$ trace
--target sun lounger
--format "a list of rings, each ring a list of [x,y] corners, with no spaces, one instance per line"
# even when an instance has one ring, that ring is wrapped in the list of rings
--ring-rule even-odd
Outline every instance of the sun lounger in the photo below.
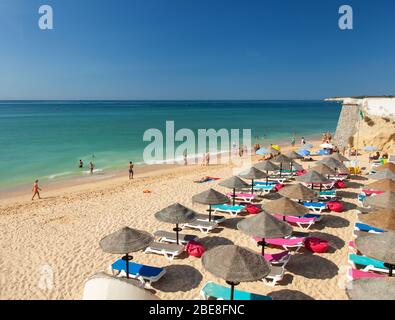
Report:
[[[219,224],[225,221],[227,219],[224,216],[214,215],[212,213],[211,218],[211,222],[213,222]],[[209,222],[209,215],[205,214],[196,214],[196,220],[198,221]]]
[[[184,250],[184,246],[175,244],[165,243],[154,242],[151,244],[145,249],[145,253],[154,253],[164,255],[167,259],[172,260],[177,256],[179,256]]]
[[[255,181],[254,184],[254,186],[263,185],[276,185],[277,183],[273,181],[268,181],[266,184],[266,181]]]
[[[349,262],[352,266],[353,268],[358,269],[357,266],[359,266],[363,267],[362,271],[368,272],[369,271],[374,271],[384,273],[389,273],[389,269],[384,265],[384,262],[364,256],[355,254],[350,254],[349,257]]]
[[[289,251],[283,251],[283,252],[271,254],[264,254],[264,257],[267,262],[268,262],[272,265],[281,265],[285,267],[288,262],[289,262],[291,255]]]
[[[358,223],[356,223],[355,226],[355,230],[360,231],[371,233],[383,233],[384,231],[384,230],[376,228],[373,227],[366,224]]]
[[[158,240],[159,242],[176,243],[177,241],[176,237],[176,233],[174,232],[163,231],[159,230],[154,233],[154,236],[159,239]],[[198,237],[194,235],[183,234],[179,234],[179,243],[184,245],[188,243],[190,241],[197,241]]]
[[[267,185],[269,186],[263,185],[254,185],[254,189],[255,191],[260,192],[260,194],[266,193],[267,194],[274,190],[275,190],[275,185]]]
[[[136,279],[140,280],[144,284],[147,282],[151,283],[159,280],[166,272],[164,268],[153,267],[129,261],[129,276]],[[122,276],[126,276],[126,261],[119,259],[110,266],[110,269],[114,276],[117,271]]]
[[[284,273],[284,266],[271,266],[269,275],[266,276],[263,280],[266,284],[270,286],[274,286],[283,279]]]
[[[236,216],[241,213],[245,211],[245,206],[237,205],[233,206],[224,204],[225,205],[216,205],[212,206],[212,209],[214,209],[214,213],[220,212],[229,214],[232,216]]]
[[[256,194],[244,193],[236,193],[235,195],[235,199],[237,202],[241,202],[250,203],[255,199],[257,195]],[[231,199],[233,199],[233,193],[228,193],[227,196]]]
[[[362,192],[361,193],[367,196],[371,196],[378,195],[385,193],[385,191],[380,190],[366,189],[362,189]]]
[[[367,196],[364,194],[360,194],[362,193],[358,194],[358,201],[361,206],[364,206],[363,202],[366,198]]]
[[[304,243],[306,239],[305,237],[290,237],[288,238],[279,238],[265,239],[266,244],[277,247],[281,247],[285,250],[287,250],[291,248],[295,248],[297,253],[297,251],[301,250],[299,249],[304,246]],[[261,241],[263,239],[258,237],[253,237],[253,239],[257,242]]]
[[[322,184],[322,188],[324,188],[326,190],[331,190],[335,187],[336,181],[334,181],[328,184]],[[304,183],[305,186],[309,188],[313,187],[312,186],[312,184],[310,183]],[[320,184],[314,184],[314,188],[315,187],[319,188],[320,186]]]
[[[337,198],[337,191],[335,190],[326,190],[324,191],[318,192],[317,195],[319,198],[326,199],[330,199]]]
[[[305,230],[307,230],[318,221],[316,217],[302,217],[286,216],[285,219],[285,221],[291,224],[295,224],[299,227]],[[281,215],[275,215],[277,214],[273,215],[280,220],[282,220],[285,218]]]
[[[320,214],[322,213],[322,211],[327,209],[327,204],[322,202],[303,202],[303,205],[309,209],[312,212]]]
[[[382,274],[380,274],[368,271],[368,272],[352,268],[349,268],[348,272],[347,277],[349,280],[366,279],[379,278],[386,277],[386,275]]]
[[[214,222],[202,221],[197,220],[195,221],[183,224],[182,227],[187,227],[192,229],[196,229],[203,233],[207,234],[211,231],[217,228],[218,228],[218,224]]]
[[[269,181],[273,181],[279,184],[284,184],[287,180],[287,178],[282,176],[283,177],[275,176],[270,176],[269,179]]]
[[[209,298],[215,298],[218,300],[230,300],[231,291],[230,287],[226,287],[213,282],[207,282],[200,291],[200,295],[206,300]],[[261,295],[238,290],[234,290],[234,300],[274,300],[269,296]]]
[[[349,178],[349,174],[344,173],[346,174],[330,175],[329,178],[330,180],[341,181],[347,180]]]

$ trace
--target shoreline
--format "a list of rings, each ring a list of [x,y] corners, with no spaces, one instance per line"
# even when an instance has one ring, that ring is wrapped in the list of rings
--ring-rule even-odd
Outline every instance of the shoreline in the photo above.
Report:
[[[58,196],[63,193],[89,191],[95,187],[117,184],[121,182],[128,182],[127,176],[128,174],[126,166],[124,169],[118,168],[111,169],[100,174],[95,174],[92,176],[61,178],[57,180],[40,179],[40,186],[43,190],[42,194],[43,198],[48,197]],[[5,190],[0,187],[0,207],[22,201],[31,201],[31,189],[32,183],[25,183]],[[159,176],[170,172],[177,169],[185,168],[184,164],[168,164],[163,163],[159,164],[139,164],[134,166],[134,178],[131,182],[141,178],[149,177],[156,174]],[[281,148],[296,150],[300,148],[300,144],[296,143],[294,149],[290,146],[288,138],[283,140],[278,140],[277,143]],[[316,146],[320,145],[319,133],[312,135],[306,135],[307,142],[311,143]],[[186,167],[191,168],[194,166],[200,166],[198,157],[194,156],[188,160],[195,159],[196,163]],[[265,146],[274,142],[267,139]],[[214,164],[217,166],[226,166],[230,164]],[[261,156],[252,155],[252,158]]]

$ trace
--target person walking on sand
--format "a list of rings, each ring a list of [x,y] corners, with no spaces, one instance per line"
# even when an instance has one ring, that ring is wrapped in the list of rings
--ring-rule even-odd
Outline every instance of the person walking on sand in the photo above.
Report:
[[[128,166],[129,168],[129,180],[132,179],[134,179],[134,170],[133,172],[134,165],[132,161],[130,161]]]
[[[89,166],[90,174],[93,175],[94,167],[95,167],[92,161],[90,161]]]
[[[209,151],[206,155],[206,165],[209,166],[210,160],[210,155]]]
[[[33,193],[32,200],[32,202],[37,194],[39,200],[40,199],[41,199],[39,191],[41,191],[41,188],[40,188],[38,183],[39,181],[40,180],[36,179],[33,185],[32,191]]]

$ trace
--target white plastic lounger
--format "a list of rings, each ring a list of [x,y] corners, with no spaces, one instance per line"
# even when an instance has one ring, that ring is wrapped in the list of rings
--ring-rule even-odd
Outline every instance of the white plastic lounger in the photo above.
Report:
[[[187,227],[192,229],[196,229],[203,233],[207,234],[211,231],[217,228],[218,228],[218,224],[214,222],[201,221],[197,220],[189,223],[187,223],[182,225],[182,227]]]
[[[213,222],[219,224],[225,221],[227,219],[224,216],[214,215],[212,213],[211,218],[211,222]],[[209,222],[209,215],[203,214],[196,214],[196,220],[198,221]]]
[[[241,193],[236,193],[235,196],[235,201],[238,202],[250,203],[255,199],[256,199],[257,194]],[[232,193],[228,193],[227,196],[231,199],[233,199],[233,195]]]
[[[151,284],[152,283],[158,281],[166,272],[165,268],[160,268],[137,263],[129,261],[129,275],[131,278],[138,279],[143,285],[147,282]],[[126,276],[126,261],[120,259],[115,262],[109,267],[111,273],[115,276],[122,276],[122,277]]]
[[[218,212],[227,213],[234,217],[241,213],[245,211],[245,206],[237,205],[233,206],[229,205],[224,204],[226,205],[216,205],[212,206],[212,209],[214,209],[214,214]]]
[[[161,243],[165,242],[166,243],[176,243],[177,241],[175,232],[171,232],[159,230],[154,233],[154,236],[159,239],[157,240]],[[190,241],[197,241],[198,237],[194,235],[183,234],[179,234],[179,243],[184,245],[188,243]]]
[[[287,178],[282,176],[283,177],[278,177],[272,176],[267,180],[272,181],[274,181],[280,184],[282,184],[286,182],[287,180]]]
[[[253,189],[261,194],[266,193],[264,194],[268,194],[272,191],[275,190],[275,185],[267,185],[269,186],[263,185],[255,185]]]
[[[323,213],[322,212],[322,211],[327,209],[327,204],[322,202],[303,202],[303,205],[308,208],[311,212],[319,214]]]
[[[164,255],[167,259],[172,260],[177,256],[179,256],[184,250],[184,246],[175,244],[165,243],[153,242],[150,246],[145,249],[145,253],[154,253]]]
[[[284,267],[282,266],[271,266],[270,268],[271,270],[268,276],[267,276],[263,279],[264,283],[268,285],[269,286],[276,286],[278,282],[279,282],[283,279],[284,275]]]
[[[326,190],[331,190],[335,187],[336,181],[332,181],[331,183],[327,184],[322,184],[322,188]],[[313,187],[312,186],[312,184],[310,183],[304,183],[305,186],[309,188]],[[320,187],[320,184],[314,184],[314,187]]]

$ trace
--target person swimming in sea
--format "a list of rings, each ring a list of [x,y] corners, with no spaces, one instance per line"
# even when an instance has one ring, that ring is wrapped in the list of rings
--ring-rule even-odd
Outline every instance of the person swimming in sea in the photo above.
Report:
[[[79,168],[83,168],[84,164],[82,160],[80,158],[79,163]]]
[[[134,165],[132,161],[130,161],[128,166],[129,168],[129,179],[133,179],[134,177],[134,170],[133,172]]]
[[[38,183],[39,181],[40,180],[36,179],[33,185],[32,191],[33,193],[32,200],[32,202],[37,194],[39,200],[40,199],[41,199],[39,191],[41,191],[41,188],[40,188]]]

